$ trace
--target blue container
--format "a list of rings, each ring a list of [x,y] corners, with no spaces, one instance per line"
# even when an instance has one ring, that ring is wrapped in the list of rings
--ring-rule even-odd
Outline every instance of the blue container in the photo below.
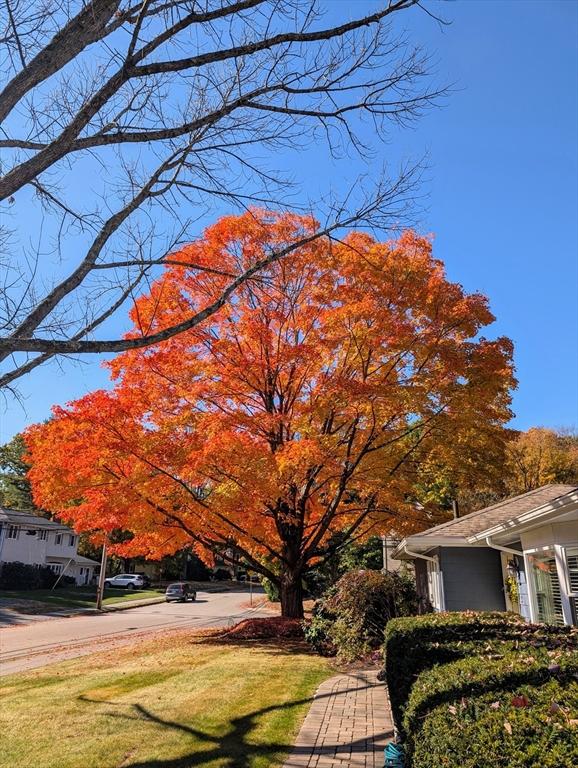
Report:
[[[404,751],[402,746],[394,743],[389,743],[384,751],[384,768],[403,768],[405,762],[404,757]]]

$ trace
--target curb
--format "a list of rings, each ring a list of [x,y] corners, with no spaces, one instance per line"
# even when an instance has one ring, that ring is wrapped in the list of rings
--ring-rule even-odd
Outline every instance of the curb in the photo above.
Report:
[[[160,596],[157,598],[150,598],[142,600],[127,601],[126,603],[114,604],[109,606],[105,606],[102,611],[96,611],[96,609],[87,609],[89,610],[93,610],[98,613],[102,613],[113,612],[151,605],[163,603],[165,602],[165,596]],[[204,588],[197,590],[211,594],[241,591],[224,587],[216,587],[214,588]]]
[[[164,594],[154,598],[146,598],[141,601],[135,600],[103,607],[100,611],[93,607],[63,607],[60,609],[56,608],[49,612],[42,612],[42,615],[52,618],[72,618],[76,616],[99,615],[121,611],[128,610],[139,607],[164,603],[165,599]],[[196,591],[214,594],[232,592],[240,593],[243,588],[231,588],[231,585],[217,586],[203,585]]]
[[[108,606],[104,606],[101,612],[96,609],[92,609],[96,612],[100,613],[117,612],[134,608],[163,603],[166,601],[164,597],[152,598],[140,601],[136,600],[125,603],[115,604]]]

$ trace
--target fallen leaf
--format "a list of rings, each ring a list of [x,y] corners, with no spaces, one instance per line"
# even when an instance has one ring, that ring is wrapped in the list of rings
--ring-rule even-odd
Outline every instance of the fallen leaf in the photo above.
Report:
[[[496,701],[490,704],[490,708],[496,710],[494,709],[499,709],[501,705],[500,701]]]
[[[512,728],[511,724],[507,721],[504,721],[504,728],[509,735],[512,735]]]

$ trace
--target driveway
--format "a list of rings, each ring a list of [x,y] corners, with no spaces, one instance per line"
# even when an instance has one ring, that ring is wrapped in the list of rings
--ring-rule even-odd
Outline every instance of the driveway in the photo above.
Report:
[[[249,616],[270,615],[268,611],[257,607],[264,595],[255,594],[255,608],[249,608],[249,592],[208,593],[200,591],[196,602],[182,603],[162,603],[115,612],[92,615],[79,615],[66,618],[57,618],[4,628],[0,629],[0,676],[34,668],[65,659],[76,657],[123,644],[130,644],[136,638],[142,638],[155,633],[191,628],[228,627]]]

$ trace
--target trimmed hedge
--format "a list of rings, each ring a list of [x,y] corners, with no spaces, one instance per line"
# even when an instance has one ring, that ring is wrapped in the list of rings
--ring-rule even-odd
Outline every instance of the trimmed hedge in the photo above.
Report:
[[[8,590],[22,590],[51,589],[58,579],[58,575],[51,570],[48,566],[38,566],[16,562],[7,562],[0,565],[0,588]],[[59,587],[75,584],[74,578],[64,575],[58,582]]]
[[[385,645],[386,674],[396,725],[406,745],[408,764],[411,768],[437,768],[442,766],[468,768],[572,768],[578,764],[578,632],[575,628],[529,625],[513,614],[435,614],[417,618],[392,620],[387,626]]]

